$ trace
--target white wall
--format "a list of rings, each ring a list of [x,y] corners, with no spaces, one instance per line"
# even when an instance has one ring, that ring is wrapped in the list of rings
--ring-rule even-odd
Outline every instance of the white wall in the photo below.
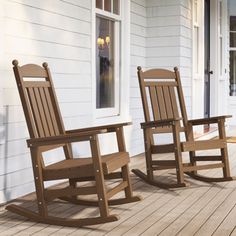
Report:
[[[144,121],[143,111],[142,106],[139,87],[137,75],[137,66],[142,66],[145,70],[146,64],[146,31],[147,23],[146,25],[147,20],[146,13],[147,15],[146,6],[146,0],[132,0],[131,3],[131,55],[130,59],[131,63],[131,67],[130,88],[130,116],[131,114],[133,124],[132,129],[132,133],[130,147],[130,151],[131,155],[135,155],[140,153],[144,151],[144,145],[143,140],[142,131],[140,127],[140,123]]]
[[[11,62],[15,58],[19,60],[20,65],[28,63],[33,63],[40,64],[45,61],[47,61],[51,70],[66,129],[82,127],[91,124],[92,114],[91,95],[91,1],[83,0],[67,0],[63,1],[57,0],[43,1],[21,0],[2,0],[0,7],[0,15],[4,15],[0,22],[5,26],[1,30],[1,37],[3,37],[3,44],[0,37],[1,46],[0,50],[1,54],[0,67],[1,78],[0,87],[0,132],[1,136],[0,143],[0,203],[14,198],[28,192],[34,191],[34,187],[29,150],[26,146],[26,137],[28,137],[28,133],[20,101],[13,74]],[[2,44],[5,48],[2,52]],[[82,147],[81,152],[85,152]]]

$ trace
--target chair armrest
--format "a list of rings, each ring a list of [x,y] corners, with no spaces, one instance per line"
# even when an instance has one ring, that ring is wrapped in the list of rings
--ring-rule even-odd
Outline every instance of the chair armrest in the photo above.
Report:
[[[168,126],[173,125],[176,121],[180,121],[182,119],[180,118],[174,118],[172,119],[167,119],[158,121],[154,121],[144,122],[140,124],[142,129],[151,128],[166,126]]]
[[[225,120],[226,118],[230,118],[233,116],[229,115],[224,115],[226,116],[220,116],[205,118],[197,119],[189,120],[187,121],[193,125],[198,125],[209,124],[216,123],[220,120]]]
[[[28,147],[48,146],[52,145],[56,145],[60,144],[76,142],[83,141],[87,141],[92,139],[94,135],[104,133],[106,132],[105,128],[104,130],[100,129],[102,130],[97,130],[84,132],[69,134],[65,134],[54,136],[45,137],[41,138],[32,138],[27,140]]]
[[[67,129],[66,134],[71,134],[75,133],[84,132],[96,131],[103,130],[103,132],[101,133],[115,132],[117,128],[119,128],[125,126],[130,125],[133,123],[131,122],[127,122],[123,123],[120,123],[108,125],[98,126],[86,128],[77,129],[73,130],[68,130]]]

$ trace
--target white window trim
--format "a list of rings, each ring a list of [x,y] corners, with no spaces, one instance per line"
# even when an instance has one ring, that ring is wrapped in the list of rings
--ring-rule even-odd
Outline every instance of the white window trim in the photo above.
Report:
[[[130,0],[124,1],[121,0],[121,4],[120,9],[121,15],[119,16],[108,12],[104,13],[104,11],[96,8],[96,1],[92,0],[92,17],[91,15],[92,21],[91,53],[92,57],[91,63],[92,75],[92,95],[93,117],[93,123],[96,124],[110,123],[117,122],[126,121],[130,118],[129,115],[129,88],[130,66]],[[121,24],[120,35],[120,42],[121,48],[119,49],[120,57],[120,69],[117,71],[115,71],[116,76],[119,76],[119,80],[118,84],[115,84],[115,87],[119,92],[115,94],[119,97],[115,97],[115,101],[120,104],[115,108],[111,108],[97,109],[96,106],[96,42],[96,14],[100,14],[102,12],[102,16],[106,16],[110,18],[114,18],[114,17],[118,20],[126,22],[125,24]]]
[[[192,39],[194,39],[194,27],[198,27],[198,61],[196,62],[194,61],[195,55],[194,40],[192,40],[192,94],[192,117],[196,118],[198,117],[202,118],[204,113],[203,106],[204,108],[204,4],[203,0],[193,0],[192,3]],[[195,12],[195,1],[197,4],[197,12],[198,18],[195,22],[194,16],[195,16],[194,10]],[[203,127],[199,126],[196,128],[198,132],[202,132],[202,128]],[[197,74],[195,69],[196,63],[198,63],[198,69]]]

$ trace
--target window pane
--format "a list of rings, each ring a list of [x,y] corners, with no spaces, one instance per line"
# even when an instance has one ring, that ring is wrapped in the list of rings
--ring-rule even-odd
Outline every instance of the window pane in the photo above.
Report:
[[[107,11],[111,12],[111,0],[105,0],[104,3],[104,7],[105,11]]]
[[[236,32],[234,33],[231,32],[230,35],[230,47],[236,47]]]
[[[96,88],[96,108],[103,108],[114,107],[115,98],[114,89],[115,84],[114,81],[114,22],[110,20],[99,17],[97,17],[96,22],[96,35],[97,39],[96,52],[96,79],[97,83]]]
[[[103,8],[102,5],[103,0],[96,0],[96,8],[102,9]]]
[[[230,51],[230,96],[236,96],[236,51]]]
[[[113,13],[119,15],[120,13],[120,0],[113,0]]]
[[[236,16],[230,16],[230,31],[236,31]]]

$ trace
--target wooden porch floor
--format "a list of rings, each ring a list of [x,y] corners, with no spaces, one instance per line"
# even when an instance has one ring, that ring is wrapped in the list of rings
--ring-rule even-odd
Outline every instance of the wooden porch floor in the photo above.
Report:
[[[72,235],[113,235],[145,235],[149,236],[154,235],[164,235],[168,236],[177,235],[189,236],[194,235],[209,235],[220,236],[229,235],[236,236],[236,181],[209,184],[193,180],[186,176],[187,181],[190,183],[190,187],[172,190],[164,190],[148,185],[132,174],[134,193],[142,196],[143,200],[140,202],[117,206],[110,207],[112,213],[120,215],[120,220],[115,222],[111,223],[83,228],[74,228],[54,226],[32,222],[14,214],[6,211],[4,205],[0,209],[0,235]],[[85,217],[97,214],[97,208],[80,207],[58,201],[49,206],[53,213],[59,216],[77,217],[80,216]],[[236,174],[236,144],[228,144],[232,176]],[[16,199],[16,203],[22,204],[31,209],[36,207],[34,201],[35,197],[34,193],[19,199]],[[144,169],[144,157],[141,155],[131,159],[131,167],[138,167]],[[172,180],[175,176],[173,172],[169,174],[162,172],[160,178]],[[216,169],[204,172],[211,176],[218,176],[220,171]],[[167,159],[170,156],[165,155]]]

